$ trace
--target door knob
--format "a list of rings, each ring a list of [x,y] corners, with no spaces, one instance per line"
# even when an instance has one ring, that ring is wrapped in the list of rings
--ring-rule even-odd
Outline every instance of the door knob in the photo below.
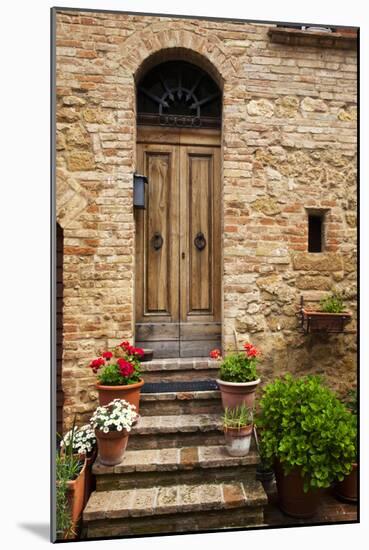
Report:
[[[163,244],[163,238],[159,232],[155,232],[151,240],[152,247],[156,250],[160,250]]]
[[[202,232],[198,232],[194,240],[194,243],[196,247],[199,251],[201,251],[205,248],[206,244],[206,240],[204,235]]]

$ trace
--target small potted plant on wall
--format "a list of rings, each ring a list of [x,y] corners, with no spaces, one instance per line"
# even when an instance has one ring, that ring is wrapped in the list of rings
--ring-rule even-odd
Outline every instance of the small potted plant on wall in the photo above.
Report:
[[[321,489],[328,487],[337,480],[342,480],[350,471],[355,457],[354,430],[350,413],[331,390],[323,385],[319,376],[309,376],[295,379],[289,374],[282,379],[278,379],[266,385],[260,404],[260,413],[257,419],[257,424],[261,429],[260,434],[264,457],[274,466],[280,507],[285,514],[295,517],[304,518],[313,516],[317,509],[321,498]]]
[[[99,397],[99,404],[102,406],[106,405],[115,399],[124,399],[136,407],[136,412],[139,413],[139,406],[140,394],[144,381],[141,377],[140,365],[144,352],[141,348],[137,348],[124,341],[113,349],[113,351],[105,351],[101,353],[101,356],[93,360],[89,366],[97,377],[98,381],[96,385]]]
[[[124,454],[128,441],[129,433],[136,417],[135,406],[124,400],[116,399],[107,405],[98,407],[95,411],[90,420],[91,425],[95,431],[98,445],[98,458],[101,464],[111,466],[120,463]]]
[[[232,456],[245,456],[249,453],[253,428],[253,411],[243,404],[233,409],[226,408],[223,417],[223,424],[227,451]]]
[[[356,451],[355,460],[352,465],[352,468],[349,474],[345,476],[343,480],[337,482],[335,486],[335,494],[340,499],[351,502],[357,502],[358,498],[358,477],[357,450]],[[349,392],[349,400],[345,403],[348,409],[350,410],[352,417],[353,430],[352,430],[355,449],[357,449],[357,394],[355,389]]]
[[[302,315],[302,323],[303,329],[307,332],[342,332],[346,323],[351,319],[352,313],[348,311],[345,311],[344,305],[343,296],[336,292],[333,293],[320,301],[320,310],[314,310],[303,307],[301,311]]]
[[[222,358],[220,350],[211,350],[210,357],[216,360],[221,359],[219,377],[216,381],[220,389],[223,408],[228,408],[233,409],[244,404],[250,409],[254,408],[255,393],[260,380],[257,371],[257,364],[260,356],[260,352],[256,347],[249,343],[244,343],[244,351],[240,352],[232,352]]]

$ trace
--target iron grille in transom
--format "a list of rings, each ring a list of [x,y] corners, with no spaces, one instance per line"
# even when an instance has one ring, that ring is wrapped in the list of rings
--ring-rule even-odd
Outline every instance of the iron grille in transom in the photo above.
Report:
[[[156,66],[150,70],[137,85],[137,124],[200,128],[221,128],[221,92],[215,82],[205,71],[190,63],[183,61],[169,61]]]

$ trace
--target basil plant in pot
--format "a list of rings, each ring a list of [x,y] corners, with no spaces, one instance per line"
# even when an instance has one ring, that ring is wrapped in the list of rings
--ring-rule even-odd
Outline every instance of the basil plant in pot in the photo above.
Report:
[[[113,399],[124,399],[136,407],[136,412],[139,413],[139,406],[140,394],[144,381],[141,377],[141,372],[140,367],[142,358],[145,350],[132,346],[126,340],[113,349],[113,351],[103,351],[100,356],[92,361],[89,366],[93,373],[97,375],[97,382],[96,386],[99,396],[99,404],[102,406],[109,404]]]
[[[211,359],[221,360],[220,365],[219,377],[216,381],[220,389],[223,408],[235,409],[243,404],[250,409],[254,408],[255,393],[260,380],[257,370],[257,365],[260,356],[260,352],[256,347],[249,343],[244,343],[244,351],[230,353],[222,358],[220,350],[212,350],[210,354]]]
[[[341,480],[351,471],[356,452],[355,448],[356,430],[350,413],[333,392],[323,384],[319,376],[307,376],[300,378],[293,378],[290,374],[281,379],[277,379],[266,386],[260,404],[260,412],[256,421],[259,431],[265,459],[274,466],[280,507],[283,512],[294,517],[311,517],[317,510],[321,496],[321,489],[329,487],[334,481]]]

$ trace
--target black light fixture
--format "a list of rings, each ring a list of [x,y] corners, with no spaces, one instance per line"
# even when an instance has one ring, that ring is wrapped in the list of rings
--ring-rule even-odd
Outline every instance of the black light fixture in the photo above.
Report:
[[[135,208],[140,209],[146,209],[146,196],[145,187],[148,182],[148,180],[146,176],[135,173],[133,180],[133,192],[134,190],[133,199],[133,204]]]

